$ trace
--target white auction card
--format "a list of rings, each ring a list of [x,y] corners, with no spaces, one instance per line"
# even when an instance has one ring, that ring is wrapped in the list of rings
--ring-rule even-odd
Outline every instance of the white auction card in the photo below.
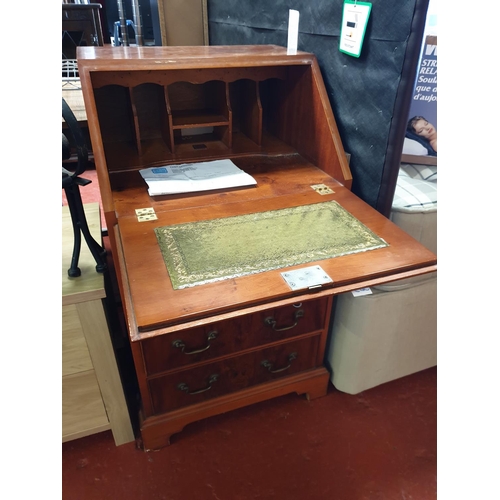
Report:
[[[333,281],[319,265],[317,265],[290,271],[282,272],[281,275],[292,290],[298,290],[308,288],[317,288],[327,284],[333,283]]]

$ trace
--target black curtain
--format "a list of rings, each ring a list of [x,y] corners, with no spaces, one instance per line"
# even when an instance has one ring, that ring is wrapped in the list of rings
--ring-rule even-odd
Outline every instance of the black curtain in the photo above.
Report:
[[[345,150],[351,154],[350,166],[353,174],[353,192],[384,215],[389,216],[398,173],[405,131],[425,24],[428,0],[372,0],[372,9],[361,55],[358,59],[338,51],[344,0],[246,0],[207,0],[210,45],[273,44],[287,46],[289,8],[300,11],[298,49],[315,54],[320,66]]]

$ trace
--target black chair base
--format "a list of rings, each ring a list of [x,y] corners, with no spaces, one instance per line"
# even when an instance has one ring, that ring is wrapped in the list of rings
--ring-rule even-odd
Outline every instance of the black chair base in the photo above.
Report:
[[[72,176],[63,176],[63,188],[65,192],[72,221],[74,236],[74,244],[72,258],[70,266],[68,270],[68,276],[72,278],[81,276],[81,271],[78,266],[81,248],[81,235],[82,233],[88,246],[96,262],[96,271],[101,274],[107,269],[106,258],[106,251],[92,236],[89,229],[80,192],[78,187],[90,184],[90,180]]]

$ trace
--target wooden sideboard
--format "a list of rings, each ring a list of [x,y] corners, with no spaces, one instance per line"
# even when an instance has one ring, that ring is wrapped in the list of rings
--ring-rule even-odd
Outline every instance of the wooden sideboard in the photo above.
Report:
[[[292,392],[315,398],[326,394],[330,376],[323,362],[333,302],[337,294],[437,270],[436,256],[351,192],[351,175],[316,57],[303,51],[288,57],[285,48],[273,46],[206,47],[78,48],[78,64],[106,220],[119,274],[119,283],[141,396],[141,432],[144,449],[157,449],[170,443],[170,437],[190,422]],[[324,202],[334,202],[388,246],[374,250],[345,254],[287,267],[289,271],[319,264],[334,283],[294,290],[282,278],[283,267],[183,288],[174,287],[155,232],[156,228],[313,206]],[[255,178],[257,186],[164,196],[151,196],[138,170],[148,167],[207,161],[230,158],[238,167]],[[147,208],[155,216],[146,221],[139,218],[136,210]]]
[[[68,206],[63,206],[62,211],[62,405],[62,438],[63,442],[111,429],[116,445],[127,443],[135,439],[111,340],[103,304],[105,296],[104,277],[95,271],[95,261],[83,239],[79,263],[82,274],[77,278],[69,278],[67,272],[70,265],[73,247],[73,230]],[[95,241],[101,241],[100,209],[98,203],[92,203],[84,206],[90,230]]]

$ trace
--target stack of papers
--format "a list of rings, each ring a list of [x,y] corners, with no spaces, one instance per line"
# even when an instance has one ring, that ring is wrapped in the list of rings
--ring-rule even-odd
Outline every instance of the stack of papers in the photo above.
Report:
[[[240,169],[229,159],[213,161],[163,166],[140,170],[141,175],[148,185],[148,191],[151,196],[185,193],[244,186],[257,185],[256,180],[251,176]]]

